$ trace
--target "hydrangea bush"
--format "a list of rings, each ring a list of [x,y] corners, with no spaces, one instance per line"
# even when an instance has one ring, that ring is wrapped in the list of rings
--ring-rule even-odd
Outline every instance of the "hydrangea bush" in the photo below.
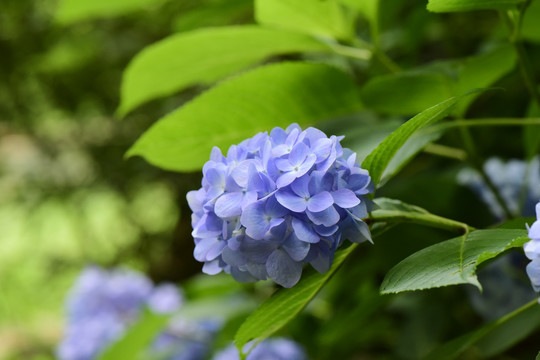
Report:
[[[308,358],[303,349],[300,345],[289,339],[283,338],[270,338],[256,345],[246,358],[246,360],[307,360]],[[240,360],[239,350],[233,345],[232,345],[227,348],[218,352],[211,360]],[[245,346],[244,351],[247,352],[254,345],[250,343]]]
[[[67,310],[67,322],[64,333],[64,337],[57,349],[58,360],[87,360],[96,359],[106,348],[124,335],[141,315],[143,310],[147,309],[158,314],[171,314],[180,309],[184,300],[178,288],[171,284],[154,285],[147,277],[140,273],[122,268],[107,270],[92,265],[84,270],[71,290],[66,302]],[[200,324],[173,317],[169,325],[159,336],[149,350],[152,353],[167,353],[167,360],[201,360],[208,353],[208,346],[217,330],[216,321],[209,321]]]
[[[356,243],[371,239],[368,227],[362,219],[367,216],[372,204],[366,196],[374,190],[368,171],[360,167],[356,161],[356,154],[350,150],[342,148],[340,141],[343,137],[327,136],[321,131],[311,127],[303,130],[295,123],[286,129],[275,128],[269,133],[260,133],[228,149],[226,157],[218,148],[214,148],[209,160],[203,167],[202,188],[187,194],[190,207],[193,211],[192,222],[195,245],[194,256],[199,261],[204,262],[203,273],[214,274],[224,271],[239,281],[246,282],[270,279],[285,287],[293,287],[300,279],[303,264],[308,263],[321,273],[326,272],[331,265],[335,251],[346,239]]]
[[[483,168],[486,174],[497,188],[501,196],[514,216],[532,216],[534,213],[534,207],[540,196],[540,157],[535,157],[528,162],[520,160],[514,159],[505,162],[499,158],[491,157],[483,164]],[[465,168],[458,175],[458,182],[471,188],[488,207],[491,213],[498,219],[504,219],[506,216],[503,211],[494,194],[485,183],[478,171],[470,168]]]
[[[308,356],[294,344],[282,339],[263,341],[278,332],[298,339],[312,358],[331,359],[381,358],[412,359],[488,358],[509,351],[500,358],[534,358],[537,348],[515,346],[526,338],[535,345],[540,325],[540,311],[534,290],[540,290],[540,213],[527,232],[524,218],[540,200],[540,133],[538,75],[540,0],[427,0],[427,11],[423,2],[362,0],[254,0],[248,25],[224,26],[180,32],[142,51],[125,70],[119,112],[124,115],[139,105],[162,96],[190,89],[188,102],[152,125],[128,151],[128,155],[141,155],[152,164],[169,171],[202,172],[201,188],[188,193],[195,258],[207,275],[230,274],[202,278],[221,283],[210,291],[204,286],[196,309],[203,312],[230,310],[223,293],[236,292],[253,302],[223,325],[218,346],[234,341],[235,347],[212,353],[218,359],[302,359]],[[159,288],[135,275],[113,280],[101,275],[86,279],[70,300],[66,338],[59,348],[59,355],[95,357],[107,344],[121,337],[145,307],[161,313],[173,312],[182,303],[170,287]],[[200,358],[219,325],[205,324],[187,325],[180,319],[157,331],[154,343],[141,354],[167,358]],[[478,200],[460,195],[459,183],[469,186],[481,198],[496,219],[485,218]],[[505,275],[508,269],[524,279],[525,285],[518,295],[510,278]],[[192,19],[211,18],[212,11],[226,13],[211,1],[210,11],[197,13]],[[527,266],[502,255],[508,252],[523,259],[522,249],[531,261]],[[358,252],[359,243],[372,241],[376,237],[375,246]],[[483,285],[489,301],[475,302]],[[476,11],[475,15],[457,14],[434,16],[428,12],[460,13]],[[178,231],[188,228],[184,211]],[[462,286],[467,286],[477,297],[467,297]],[[433,291],[405,295],[399,293],[428,289]],[[210,87],[192,98],[199,85]],[[94,301],[88,295],[91,291],[101,295]],[[261,343],[248,355],[250,344]],[[507,91],[484,91],[503,86]],[[483,279],[482,268],[493,275]],[[472,315],[475,305],[482,317]],[[506,294],[524,296],[517,301]],[[508,42],[501,36],[506,26]],[[184,236],[182,245],[193,242]],[[256,285],[237,284],[259,281]]]

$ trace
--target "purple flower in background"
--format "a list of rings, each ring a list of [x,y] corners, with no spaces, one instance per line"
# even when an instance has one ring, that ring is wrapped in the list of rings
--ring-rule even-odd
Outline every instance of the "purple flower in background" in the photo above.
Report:
[[[511,160],[504,162],[498,158],[490,158],[485,162],[483,167],[485,172],[499,191],[503,199],[511,212],[517,216],[533,216],[535,203],[540,199],[540,157],[535,157],[528,163],[521,160]],[[458,182],[469,187],[486,204],[493,215],[499,220],[504,219],[505,215],[503,210],[497,201],[495,196],[485,184],[480,174],[476,171],[472,169],[463,169],[458,175]]]
[[[171,284],[163,284],[156,286],[143,274],[125,269],[106,270],[93,266],[84,270],[71,290],[66,302],[68,319],[63,339],[57,349],[57,357],[61,360],[89,360],[97,358],[105,348],[123,336],[136,321],[145,307],[153,312],[163,314],[172,314],[182,306],[183,298],[179,289]],[[177,360],[202,360],[207,353],[209,340],[217,330],[207,331],[198,323],[189,323],[173,317],[169,326],[158,338],[148,351],[162,353],[167,346],[167,356],[162,359]],[[174,351],[168,352],[169,348],[180,351],[182,356]],[[178,323],[182,323],[183,329],[191,329],[180,331]],[[169,340],[164,347],[165,338]]]
[[[540,202],[536,204],[536,211],[537,219],[528,230],[528,235],[531,240],[524,244],[524,248],[525,254],[531,261],[527,266],[526,270],[529,277],[532,285],[535,291],[540,292]]]
[[[282,338],[274,338],[272,339],[268,339],[263,341],[254,348],[247,357],[247,360],[307,360],[307,356],[301,346],[291,340]],[[238,350],[232,345],[221,351],[214,356],[212,360],[240,360]],[[251,347],[253,343],[247,343],[243,351],[248,351]]]
[[[309,263],[319,272],[326,272],[331,265],[335,251],[345,239],[355,242],[371,240],[368,227],[362,219],[367,216],[371,203],[365,196],[374,190],[368,172],[357,164],[355,154],[348,149],[343,149],[340,144],[341,137],[328,137],[318,129],[308,128],[304,131],[295,123],[286,129],[275,128],[269,133],[260,133],[251,138],[229,148],[225,157],[217,147],[213,149],[209,160],[203,167],[202,189],[188,192],[187,198],[193,213],[192,217],[193,235],[195,243],[194,258],[204,263],[203,272],[213,275],[223,271],[232,275],[237,281],[246,282],[270,279],[285,287],[293,287],[301,277],[303,264]]]

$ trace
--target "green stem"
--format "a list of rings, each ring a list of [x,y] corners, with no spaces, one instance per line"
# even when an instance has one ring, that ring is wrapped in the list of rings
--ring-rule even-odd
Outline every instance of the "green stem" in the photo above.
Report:
[[[521,74],[523,78],[526,87],[533,101],[540,107],[540,94],[537,87],[533,70],[521,39],[521,22],[527,6],[524,6],[515,17],[510,16],[514,13],[502,12],[500,14],[510,33],[509,40],[515,50],[518,60]]]
[[[464,150],[444,145],[432,143],[426,146],[423,151],[427,153],[443,157],[459,160],[461,161],[466,160],[467,154]]]
[[[333,51],[338,54],[344,56],[356,59],[363,60],[368,60],[372,58],[373,53],[370,49],[362,48],[347,46],[335,43],[330,45]]]
[[[473,344],[478,341],[483,337],[496,328],[502,325],[508,321],[534,306],[539,306],[538,299],[537,297],[519,308],[504,316],[500,318],[484,328],[478,331],[472,342]]]
[[[474,230],[474,228],[464,223],[428,213],[418,213],[414,212],[406,213],[401,211],[391,210],[374,210],[369,218],[365,219],[366,223],[370,224],[382,222],[397,223],[414,223],[459,233],[464,234]]]
[[[514,217],[503,198],[499,190],[492,181],[485,171],[483,167],[482,161],[479,156],[476,150],[472,136],[468,128],[462,127],[460,131],[464,145],[468,155],[468,163],[477,170],[480,174],[484,182],[490,190],[494,195],[497,201],[508,219],[512,219]]]
[[[402,71],[401,67],[390,58],[382,51],[378,49],[375,49],[374,54],[382,65],[388,70],[392,73],[398,73]]]

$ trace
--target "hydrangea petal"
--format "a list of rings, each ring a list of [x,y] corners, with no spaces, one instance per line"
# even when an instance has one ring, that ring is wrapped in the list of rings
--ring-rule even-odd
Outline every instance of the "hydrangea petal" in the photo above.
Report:
[[[304,212],[307,207],[307,202],[305,199],[298,196],[290,191],[286,189],[287,190],[280,189],[276,194],[276,198],[279,203],[286,208],[294,212]]]
[[[266,269],[269,277],[278,284],[286,288],[289,288],[293,286],[299,281],[302,270],[302,265],[291,258],[285,251],[276,249],[269,257],[266,263]]]
[[[310,248],[310,244],[297,238],[293,231],[285,241],[282,245],[283,248],[292,259],[296,261],[302,261],[306,257],[308,253]]]
[[[320,241],[319,235],[314,231],[310,225],[303,221],[294,217],[292,221],[292,226],[294,230],[296,235],[300,240],[305,241],[309,243],[316,243]]]
[[[334,225],[338,223],[340,219],[340,215],[332,205],[326,209],[322,211],[318,212],[307,212],[308,217],[314,224],[319,225],[323,225],[329,227]]]
[[[331,193],[335,203],[342,208],[350,208],[356,206],[360,203],[360,200],[356,194],[352,191],[348,189],[341,189]]]
[[[242,211],[242,202],[245,195],[241,192],[233,192],[229,193],[226,193],[219,197],[216,201],[214,210],[216,215],[222,218],[226,218],[233,217],[241,215]]]
[[[307,204],[307,207],[310,212],[320,212],[329,208],[334,202],[334,200],[332,196],[329,192],[324,191],[324,192],[319,193],[310,198]]]

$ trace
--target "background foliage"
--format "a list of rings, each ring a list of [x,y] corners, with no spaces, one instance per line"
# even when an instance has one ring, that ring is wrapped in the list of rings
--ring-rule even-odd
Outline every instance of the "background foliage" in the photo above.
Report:
[[[480,165],[488,157],[529,159],[539,152],[539,126],[472,126],[464,137],[457,119],[499,119],[506,122],[539,115],[534,103],[540,65],[540,1],[494,0],[432,0],[427,3],[410,0],[317,0],[91,1],[72,0],[52,1],[4,0],[0,14],[0,239],[0,359],[53,359],[53,348],[62,334],[62,301],[75,276],[88,263],[131,266],[146,272],[155,280],[179,282],[195,305],[191,314],[206,313],[232,294],[244,293],[253,301],[231,314],[216,347],[224,347],[235,338],[240,342],[276,330],[302,343],[313,359],[409,359],[446,357],[516,359],[533,358],[538,351],[539,306],[529,307],[506,318],[485,316],[499,310],[470,285],[438,286],[468,282],[478,285],[473,270],[489,263],[490,259],[513,246],[519,270],[526,264],[519,248],[524,242],[524,220],[505,228],[473,231],[460,223],[482,230],[496,224],[486,206],[455,180],[461,168]],[[400,199],[403,203],[381,203],[380,215],[404,221],[375,233],[374,243],[342,250],[350,254],[335,277],[311,275],[289,292],[280,291],[255,314],[270,314],[291,297],[298,299],[282,323],[257,325],[258,317],[240,327],[249,312],[273,292],[272,284],[240,285],[225,277],[210,278],[198,275],[201,266],[193,260],[190,215],[184,193],[200,186],[200,170],[213,145],[226,147],[258,132],[293,123],[318,126],[329,134],[346,135],[343,144],[353,149],[381,187],[376,196]],[[428,286],[420,270],[404,284],[392,277],[401,267],[424,268],[426,263],[444,257],[463,243],[471,245],[472,268],[466,279],[444,279]],[[457,221],[439,230],[415,224],[438,222],[434,214]],[[383,293],[430,287],[430,291],[379,295],[380,285]],[[473,89],[488,87],[498,89],[465,94]],[[474,248],[488,241],[489,250]],[[483,312],[474,304],[482,297]],[[507,313],[535,297],[530,296]]]

